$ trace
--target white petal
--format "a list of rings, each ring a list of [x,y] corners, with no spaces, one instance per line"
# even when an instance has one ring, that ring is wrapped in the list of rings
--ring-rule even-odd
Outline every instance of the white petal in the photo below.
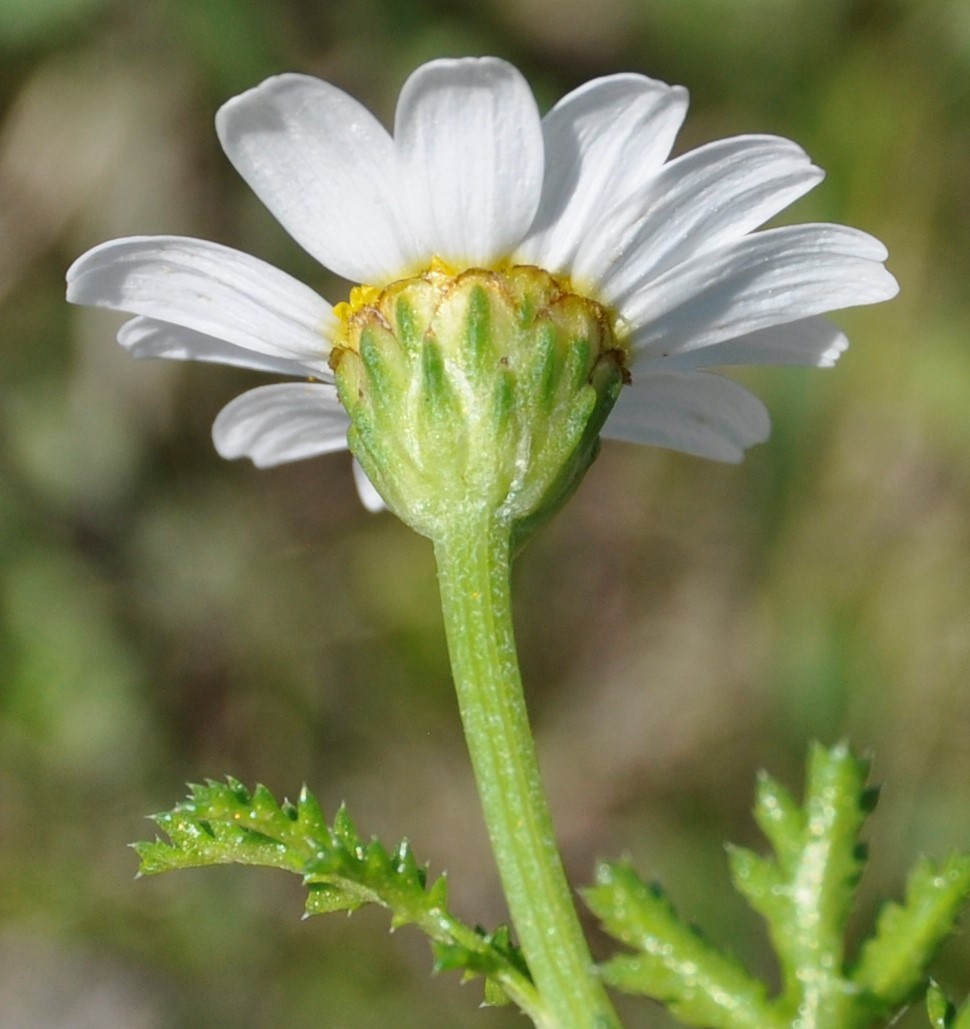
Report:
[[[367,511],[375,513],[387,509],[383,499],[366,474],[355,457],[352,464],[355,484],[362,504]]]
[[[402,192],[394,146],[388,132],[363,105],[336,87],[307,75],[288,74],[273,77],[226,103],[216,115],[217,132],[227,156],[260,199],[296,241],[325,266],[352,281],[381,284],[401,276],[415,261],[414,243],[406,218],[401,216]]]
[[[349,420],[337,397],[335,388],[329,384],[285,383],[259,387],[240,395],[223,408],[215,420],[212,431],[215,448],[222,457],[230,459],[249,457],[258,468],[268,467],[345,449]]]
[[[770,429],[768,414],[761,401],[734,381],[705,372],[658,372],[638,377],[631,386],[624,388],[601,434],[607,438],[664,447],[703,457],[730,462],[740,461],[746,448],[767,439]]]
[[[899,290],[895,280],[880,262],[887,256],[882,243],[863,232],[835,225],[803,225],[770,230],[748,236],[734,244],[682,264],[636,291],[620,311],[632,330],[632,349],[653,356],[667,356],[689,349],[706,346],[779,324],[783,324],[825,312],[890,299]]]
[[[67,272],[69,302],[110,308],[148,317],[199,332],[261,355],[297,361],[325,372],[335,318],[329,304],[306,286],[269,264],[235,250],[214,243],[179,237],[133,237],[104,243],[81,256]]]
[[[640,75],[622,74],[591,81],[562,98],[542,121],[545,152],[545,171],[540,206],[528,238],[516,257],[524,263],[533,263],[553,272],[567,272],[578,247],[597,227],[611,220],[610,211],[649,180],[667,157],[688,108],[688,91]]]
[[[701,146],[664,166],[647,188],[625,202],[589,236],[577,257],[575,275],[599,281],[601,293],[610,303],[627,294],[631,285],[657,276],[677,264],[750,233],[820,182],[824,174],[797,144],[776,136],[741,136]]]
[[[642,364],[656,368],[660,361],[663,369],[684,370],[745,365],[796,365],[820,367],[832,367],[848,346],[848,341],[843,332],[825,318],[815,317],[763,329],[709,346],[682,351],[667,358],[652,359],[645,355]],[[635,359],[631,367],[635,377],[638,363]]]
[[[469,58],[457,60],[437,60],[424,65],[412,74],[401,91],[395,119],[395,138],[407,184],[409,212],[426,256],[434,254],[453,264],[489,266],[509,255],[528,230],[538,206],[543,172],[543,144],[539,114],[529,86],[515,67],[495,58]]]
[[[162,321],[139,316],[126,322],[118,332],[118,341],[134,358],[160,358],[201,361],[301,377],[320,374],[320,370],[302,362],[259,354],[214,337]]]

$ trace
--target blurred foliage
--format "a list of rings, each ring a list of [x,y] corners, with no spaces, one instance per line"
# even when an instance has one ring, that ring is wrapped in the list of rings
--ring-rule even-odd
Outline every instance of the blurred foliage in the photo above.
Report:
[[[429,547],[387,516],[365,516],[340,456],[265,472],[218,460],[208,430],[221,404],[256,380],[228,369],[134,363],[111,340],[120,318],[63,304],[63,270],[84,248],[117,235],[178,231],[235,245],[289,270],[334,299],[343,291],[286,237],[221,156],[211,124],[218,103],[275,70],[305,70],[339,83],[388,118],[404,76],[420,61],[442,54],[497,53],[522,66],[544,105],[590,76],[629,69],[690,86],[694,102],[679,148],[740,131],[777,132],[799,140],[830,175],[789,217],[855,223],[886,240],[903,293],[892,304],[839,317],[855,344],[833,373],[780,369],[747,376],[772,409],[774,436],[739,468],[609,444],[573,502],[525,551],[516,573],[524,672],[572,880],[589,883],[596,858],[627,853],[640,869],[663,880],[680,910],[704,912],[710,936],[764,976],[775,975],[763,929],[729,888],[720,841],[754,842],[747,797],[759,766],[796,788],[807,740],[845,738],[875,755],[874,778],[891,786],[871,830],[872,856],[858,923],[869,924],[879,897],[898,894],[918,851],[939,857],[970,844],[970,294],[970,13],[962,0],[323,0],[0,0],[0,727],[0,1023],[14,1026],[239,1027],[519,1025],[507,1010],[477,1011],[477,996],[448,976],[428,977],[425,943],[406,928],[389,939],[380,915],[299,923],[299,887],[247,869],[206,870],[135,883],[131,841],[187,781],[232,774],[293,795],[306,780],[330,810],[346,798],[360,822],[390,839],[405,836],[449,876],[456,913],[492,926],[505,918],[475,801],[450,687]],[[949,943],[934,974],[949,997],[967,995],[970,940]],[[630,1025],[668,1026],[666,1015],[636,1007]],[[912,1010],[896,1026],[925,1026],[926,1012]]]
[[[867,786],[868,762],[857,759],[843,742],[829,749],[814,745],[810,750],[803,804],[764,772],[759,780],[754,815],[774,854],[765,857],[745,848],[729,847],[733,885],[765,920],[781,974],[782,988],[774,995],[730,954],[710,945],[696,926],[681,919],[658,883],[644,882],[628,862],[599,864],[594,887],[582,891],[585,900],[601,919],[606,932],[632,949],[613,956],[604,966],[604,978],[618,989],[657,998],[685,1024],[716,1029],[777,1029],[793,1026],[828,1026],[850,1029],[890,1024],[901,1009],[927,992],[927,968],[951,933],[970,893],[970,854],[954,854],[940,867],[922,857],[908,876],[905,900],[885,903],[873,933],[862,943],[855,961],[848,960],[843,942],[868,854],[858,835],[879,794]],[[930,1007],[948,1006],[945,996],[930,998]]]

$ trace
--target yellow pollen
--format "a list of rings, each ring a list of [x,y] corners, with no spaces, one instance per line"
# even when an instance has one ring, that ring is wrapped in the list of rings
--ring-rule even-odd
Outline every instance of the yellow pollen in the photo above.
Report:
[[[456,277],[463,269],[456,265],[452,265],[435,255],[432,258],[429,268],[429,272],[450,277]]]
[[[380,288],[367,284],[362,284],[352,287],[348,300],[337,304],[333,307],[334,315],[345,325],[356,312],[375,303],[381,294]]]
[[[365,283],[352,287],[347,300],[334,305],[333,312],[340,325],[334,339],[333,354],[348,346],[348,341],[353,331],[351,325],[357,315],[366,309],[378,306],[387,290],[404,281],[421,279],[434,284],[457,279],[466,273],[480,271],[501,275],[518,266],[507,260],[497,262],[490,268],[455,265],[435,255],[424,269],[415,271],[410,274],[404,273],[401,278],[379,287]],[[608,318],[611,330],[620,350],[625,350],[623,339],[628,334],[622,320],[593,298],[594,291],[578,289],[568,277],[560,274],[553,275],[537,267],[536,271],[546,275],[563,295],[574,295],[585,299],[601,308]],[[624,378],[628,381],[628,373],[624,372]]]

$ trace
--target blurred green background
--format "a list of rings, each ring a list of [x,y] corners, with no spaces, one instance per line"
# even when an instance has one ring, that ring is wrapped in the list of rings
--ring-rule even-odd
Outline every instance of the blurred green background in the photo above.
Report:
[[[799,790],[807,741],[847,738],[873,758],[884,793],[868,834],[873,851],[855,931],[867,928],[879,896],[897,895],[914,856],[970,846],[970,8],[964,0],[136,0],[0,0],[0,1027],[501,1027],[524,1024],[510,1011],[477,1009],[481,987],[430,972],[425,940],[407,929],[389,937],[383,911],[301,922],[302,892],[295,879],[248,869],[215,869],[135,882],[130,841],[152,835],[144,816],[182,798],[185,782],[230,774],[292,796],[306,780],[330,812],[344,799],[364,833],[411,839],[418,856],[450,874],[457,911],[490,927],[505,917],[475,801],[450,686],[429,546],[387,515],[367,516],[356,501],[348,459],[336,456],[265,472],[217,458],[208,435],[219,406],[259,379],[226,368],[133,362],[112,341],[121,317],[64,305],[63,271],[84,248],[120,234],[187,233],[239,247],[285,268],[336,301],[344,292],[286,237],[221,156],[211,123],[218,104],[274,71],[302,70],[337,82],[388,118],[408,71],[432,56],[496,53],[525,71],[544,106],[592,76],[629,69],[689,86],[694,102],[678,150],[735,132],[775,132],[799,140],[830,175],[787,219],[848,221],[885,239],[903,293],[889,305],[837,316],[855,344],[833,372],[781,369],[746,376],[773,412],[774,435],[738,468],[636,447],[608,445],[573,502],[528,548],[516,568],[518,626],[532,712],[572,880],[588,883],[596,857],[624,854],[665,883],[680,909],[764,975],[775,975],[759,922],[729,890],[723,840],[762,846],[749,815],[755,772],[763,766]],[[970,990],[970,938],[948,943],[935,974],[952,994]],[[625,1007],[630,1026],[671,1026],[657,1007]],[[927,1024],[914,1009],[897,1026]]]

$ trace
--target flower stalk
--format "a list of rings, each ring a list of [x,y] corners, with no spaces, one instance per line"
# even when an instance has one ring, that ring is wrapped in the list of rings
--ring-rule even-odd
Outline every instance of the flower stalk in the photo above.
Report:
[[[619,1026],[589,953],[558,852],[529,723],[518,666],[511,615],[510,568],[513,555],[534,530],[571,494],[597,453],[599,432],[625,380],[624,357],[605,310],[538,268],[514,265],[499,272],[471,268],[458,274],[438,261],[422,273],[381,290],[362,290],[337,314],[345,326],[331,359],[337,390],[351,419],[348,444],[392,511],[434,543],[447,636],[459,706],[486,822],[514,926],[539,996],[539,1012],[529,1012],[543,1029],[608,1029]]]
[[[760,401],[716,369],[763,364],[832,365],[848,341],[820,314],[889,299],[897,290],[881,242],[858,230],[826,223],[759,229],[823,177],[799,145],[774,136],[738,136],[667,159],[688,104],[686,90],[637,75],[609,75],[571,91],[542,118],[522,74],[496,57],[432,61],[410,76],[399,98],[393,135],[342,89],[303,75],[277,75],[222,106],[215,122],[228,158],[295,240],[328,269],[359,285],[336,307],[280,270],[225,246],[182,237],[133,237],[96,246],[68,270],[68,300],[130,312],[118,340],[134,356],[209,361],[291,376],[297,381],[259,386],[227,404],[212,426],[218,453],[266,467],[343,449],[353,452],[361,497],[372,510],[383,505],[434,543],[452,667],[473,766],[511,915],[542,1004],[528,1012],[543,1029],[588,1029],[618,1025],[588,952],[556,846],[523,697],[510,612],[510,564],[515,551],[567,500],[598,452],[600,437],[657,445],[730,462],[769,434],[769,416]]]
[[[448,645],[460,711],[483,811],[511,916],[532,975],[548,1015],[548,1025],[563,1029],[609,1029],[620,1025],[593,965],[560,859],[528,719],[516,653],[510,599],[511,526],[503,519],[487,515],[457,521],[434,542]]]

